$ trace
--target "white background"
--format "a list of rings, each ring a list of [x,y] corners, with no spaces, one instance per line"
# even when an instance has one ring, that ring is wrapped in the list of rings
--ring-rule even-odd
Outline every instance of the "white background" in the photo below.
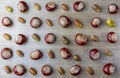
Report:
[[[120,31],[119,27],[120,23],[119,17],[120,19],[120,10],[119,13],[114,15],[110,15],[107,11],[108,7],[108,4],[112,3],[116,3],[118,5],[120,4],[120,0],[80,0],[85,2],[86,8],[81,12],[75,12],[72,7],[74,2],[78,0],[26,0],[27,3],[29,7],[29,11],[25,13],[23,13],[19,12],[17,8],[17,4],[20,0],[0,0],[0,22],[5,15],[11,18],[13,22],[13,26],[11,27],[5,27],[0,23],[0,50],[5,47],[7,47],[11,48],[13,52],[13,56],[12,58],[7,60],[2,60],[4,59],[0,58],[0,78],[120,78],[120,62],[119,58],[120,54],[120,44],[119,39]],[[15,75],[14,74],[14,73],[7,75],[3,69],[3,66],[8,65],[12,68],[17,64],[23,64],[28,71],[28,67],[33,67],[37,69],[38,73],[36,76],[32,76],[27,70],[27,73],[23,76],[19,77]],[[62,28],[58,23],[58,19],[60,15],[67,15],[72,21],[75,19],[79,19],[82,23],[83,21],[83,28],[79,29],[75,27],[73,23],[70,27],[66,28]],[[94,42],[89,39],[89,41],[87,45],[83,46],[76,45],[74,41],[74,37],[76,33],[81,33],[85,34],[89,38],[91,34],[97,35],[98,36],[100,41],[98,42]],[[66,60],[62,59],[59,53],[60,48],[63,48],[61,47],[66,47],[70,50],[72,54],[78,54],[81,58],[82,61],[78,62],[74,61],[72,57]],[[116,72],[113,76],[108,76],[104,75],[102,70],[104,65],[109,62],[110,62],[114,64],[117,68]],[[98,48],[100,51],[102,55],[100,60],[94,61],[90,60],[88,56],[89,52],[92,48]],[[107,33],[111,31],[115,31],[118,35],[118,42],[114,44],[111,44],[107,42],[106,37]],[[16,45],[14,41],[15,36],[20,33],[26,35],[28,39],[27,43],[23,45]],[[48,64],[52,66],[53,70],[54,70],[52,75],[47,77],[43,76],[41,73],[41,68],[44,64]],[[36,49],[40,49],[43,53],[43,57],[39,60],[35,61],[30,59],[29,55],[31,51],[35,50]],[[75,64],[79,64],[82,68],[80,75],[76,76],[77,77],[71,76],[69,72],[70,67]],[[53,33],[55,34],[57,39],[55,43],[49,45],[44,42],[44,35],[48,33]],[[29,23],[32,17],[38,17],[42,20],[42,24],[40,28],[35,29],[31,27]],[[101,26],[100,27],[95,29],[96,28],[91,27],[90,22],[90,20],[94,17],[100,17],[103,21]],[[57,8],[54,12],[50,12],[46,11],[44,7],[47,2],[48,2],[51,1],[56,2],[57,6]],[[111,18],[116,21],[116,25],[117,24],[115,28],[110,28],[105,25],[105,20],[109,18]],[[96,3],[100,5],[103,9],[103,11],[99,13],[96,13],[96,12],[92,10],[91,5],[93,4]],[[60,41],[60,37],[63,35],[69,38],[71,42],[69,45],[65,45]],[[95,72],[94,76],[89,76],[85,69],[88,65],[89,66],[93,68]],[[40,35],[42,41],[38,42],[34,41],[31,36],[32,33],[36,33]],[[56,70],[58,66],[60,66],[64,68],[66,74],[62,76],[58,74]],[[47,52],[49,49],[53,50],[55,54],[56,58],[54,59],[49,59]],[[113,53],[113,57],[109,57],[104,55],[103,53],[105,49],[109,49]],[[15,52],[18,48],[19,49],[23,51],[25,55],[23,58],[18,57]],[[6,41],[3,37],[3,33],[8,33],[12,36],[12,40],[10,41]],[[47,18],[51,19],[54,25],[53,27],[49,27],[45,22],[46,17]],[[18,16],[24,17],[26,21],[26,24],[22,24],[17,21]],[[64,11],[61,7],[62,2],[68,5],[70,9],[69,11]],[[5,10],[6,5],[12,6],[14,10],[13,13],[10,13]],[[42,10],[38,11],[33,6],[35,2],[37,2],[41,5],[41,9]]]

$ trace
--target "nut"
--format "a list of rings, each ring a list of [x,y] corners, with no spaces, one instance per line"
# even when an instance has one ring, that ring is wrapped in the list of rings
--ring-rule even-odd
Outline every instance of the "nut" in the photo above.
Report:
[[[9,66],[5,66],[3,67],[6,73],[8,74],[12,73],[12,71],[10,67]]]
[[[118,5],[117,5],[113,3],[114,4],[109,4],[108,7],[108,11],[110,14],[114,14],[118,13],[119,9]]]
[[[89,55],[89,56],[91,60],[95,60],[99,59],[101,55],[98,49],[94,48],[90,50]]]
[[[64,44],[69,44],[70,42],[67,37],[63,36],[62,35],[61,40]]]
[[[81,67],[78,65],[73,65],[70,69],[70,71],[71,75],[75,76],[80,74],[81,70]]]
[[[71,23],[70,19],[66,16],[65,15],[61,15],[58,19],[58,23],[63,27],[65,28],[69,26]]]
[[[40,41],[40,36],[38,34],[34,33],[33,32],[32,37],[33,39],[37,41]]]
[[[65,4],[64,3],[60,6],[64,9],[62,10],[68,11],[69,9],[69,7]]]
[[[93,17],[95,18],[92,18],[91,22],[91,26],[95,28],[99,27],[100,26],[102,22],[101,18],[97,17]]]
[[[50,19],[46,19],[46,22],[48,26],[53,26],[53,24],[51,20]]]
[[[114,74],[116,70],[116,66],[115,65],[111,63],[108,63],[104,65],[103,70],[104,74],[109,75],[110,75]]]
[[[2,21],[2,25],[6,27],[10,27],[11,26],[13,22],[12,21],[9,17],[3,17]]]
[[[49,33],[45,35],[44,39],[47,44],[51,44],[55,42],[56,41],[56,37],[53,33]]]
[[[33,50],[30,54],[30,58],[34,60],[38,60],[38,59],[42,58],[43,54],[40,50],[36,49],[37,50]]]
[[[105,50],[105,54],[108,56],[112,56],[112,55],[111,51],[107,50]]]
[[[94,41],[98,41],[98,39],[96,35],[91,35],[91,39]]]
[[[19,45],[20,45],[24,44],[27,40],[27,37],[26,36],[22,34],[18,34],[15,38],[15,43]]]
[[[66,74],[65,73],[65,72],[62,67],[58,67],[57,70],[60,75]]]
[[[6,40],[11,40],[12,39],[10,35],[6,33],[4,33],[3,36]]]
[[[77,44],[81,46],[85,46],[83,45],[87,44],[88,40],[88,38],[84,35],[80,33],[78,33],[77,35],[76,33],[75,40],[76,44]]]
[[[73,56],[74,60],[79,61],[80,61],[80,58],[78,54],[74,54]]]
[[[20,50],[16,50],[16,54],[21,57],[25,56],[24,55],[22,51]]]
[[[76,1],[78,2],[75,2],[73,6],[74,10],[78,12],[82,11],[85,7],[85,6],[84,2],[80,1]]]
[[[74,23],[77,27],[77,28],[81,28],[82,27],[82,23],[77,19],[76,20],[75,18]]]
[[[92,68],[91,67],[87,67],[86,70],[87,71],[89,75],[93,75],[94,73]]]
[[[22,17],[18,17],[18,21],[21,23],[25,23],[26,22],[24,18]]]
[[[37,17],[33,17],[30,21],[30,23],[31,27],[36,28],[40,27],[42,23],[41,19]]]
[[[51,66],[49,65],[45,65],[41,68],[41,72],[44,76],[48,76],[52,74],[53,72],[53,70]]]
[[[26,2],[24,1],[19,1],[19,4],[18,2],[17,7],[20,12],[24,12],[28,11],[28,6]]]
[[[36,10],[40,10],[41,8],[39,4],[38,3],[34,3],[34,6]]]
[[[52,50],[48,50],[48,55],[52,60],[55,56]]]
[[[64,47],[60,49],[60,54],[63,59],[68,59],[71,55],[70,51],[66,48]]]
[[[5,7],[8,12],[13,12],[13,11],[12,7],[8,6]]]
[[[111,19],[107,19],[106,22],[107,26],[110,27],[115,27],[116,26],[115,22]]]
[[[11,49],[6,47],[2,49],[1,52],[1,57],[6,60],[11,58],[13,55],[13,53]]]
[[[20,64],[18,64],[14,66],[13,69],[14,74],[18,75],[16,76],[21,76],[25,74],[26,72],[26,70],[24,66]]]
[[[45,7],[47,11],[54,11],[55,10],[57,6],[56,7],[56,3],[52,2],[48,2]]]
[[[107,34],[107,38],[108,42],[112,43],[116,43],[118,39],[117,34],[114,32],[110,32]]]
[[[32,75],[36,75],[37,73],[36,69],[31,67],[30,66],[29,71]]]
[[[93,4],[92,7],[94,11],[99,12],[102,10],[100,6],[96,4]]]

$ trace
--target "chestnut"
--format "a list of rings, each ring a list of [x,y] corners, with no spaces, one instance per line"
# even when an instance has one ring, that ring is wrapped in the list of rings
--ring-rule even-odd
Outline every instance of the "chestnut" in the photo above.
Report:
[[[9,48],[3,48],[1,52],[1,56],[2,58],[7,60],[8,59],[12,57],[12,50]]]
[[[81,70],[81,67],[78,65],[73,65],[70,69],[70,71],[71,75],[75,76],[80,74]]]
[[[114,65],[111,63],[106,63],[108,64],[104,65],[103,70],[104,74],[109,75],[110,75],[114,74],[116,69],[115,65]]]
[[[45,7],[47,11],[54,11],[56,8],[56,3],[52,2],[48,2]]]
[[[78,12],[83,10],[85,7],[85,6],[84,2],[80,1],[78,1],[73,4],[73,9]]]
[[[91,23],[92,27],[96,28],[100,26],[102,22],[101,20],[102,19],[98,17],[94,17],[91,21]]]
[[[24,66],[20,64],[18,64],[14,66],[13,69],[14,74],[19,75],[17,76],[21,76],[25,74],[26,70]]]
[[[18,10],[21,12],[26,12],[28,10],[28,6],[26,2],[24,1],[20,1],[17,5]]]
[[[107,34],[107,38],[108,42],[112,43],[116,43],[117,39],[117,34],[114,32],[110,32]]]
[[[2,25],[6,27],[8,27],[12,25],[12,20],[8,17],[3,17],[2,21]]]
[[[118,13],[119,9],[119,8],[116,4],[112,3],[114,4],[109,4],[108,7],[108,11],[110,14],[114,14]]]
[[[40,59],[43,55],[41,51],[37,49],[37,50],[32,51],[30,54],[31,59],[36,60]]]
[[[27,40],[27,37],[26,36],[22,34],[18,34],[15,38],[15,43],[19,45],[20,45],[24,44]]]
[[[95,60],[99,59],[101,54],[100,53],[98,49],[94,48],[91,50],[90,49],[89,55],[90,59]]]
[[[55,42],[56,38],[54,34],[53,33],[49,33],[45,35],[44,39],[47,44],[51,44]]]
[[[33,17],[30,21],[30,23],[31,27],[36,28],[40,27],[41,23],[42,25],[41,19],[37,17]]]
[[[60,55],[61,55],[63,59],[68,59],[71,55],[70,51],[66,48],[64,47],[60,49]]]
[[[71,23],[70,19],[66,16],[65,15],[61,15],[58,20],[58,22],[61,26],[65,28],[69,26]]]
[[[75,38],[75,42],[79,45],[83,46],[83,45],[87,44],[88,40],[88,38],[84,35],[80,33],[76,34]]]
[[[48,76],[52,74],[53,70],[51,66],[49,65],[45,65],[41,68],[41,72],[44,76]]]

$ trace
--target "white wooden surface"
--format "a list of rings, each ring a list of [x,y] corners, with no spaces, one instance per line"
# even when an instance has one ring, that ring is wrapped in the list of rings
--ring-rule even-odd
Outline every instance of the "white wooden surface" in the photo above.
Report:
[[[120,44],[119,40],[120,33],[120,29],[119,24],[120,26],[120,19],[119,21],[120,15],[120,10],[118,14],[112,15],[108,14],[107,9],[108,4],[112,3],[116,3],[120,8],[120,0],[80,0],[85,2],[86,8],[81,12],[75,12],[72,7],[74,2],[78,0],[26,0],[26,3],[27,1],[29,7],[29,11],[26,13],[20,13],[17,8],[17,3],[21,0],[0,0],[0,22],[2,19],[2,17],[6,16],[10,17],[13,21],[13,26],[9,28],[3,27],[1,23],[0,24],[0,50],[5,47],[10,47],[13,51],[13,56],[12,58],[8,60],[4,60],[0,57],[0,78],[120,78],[120,50]],[[13,73],[8,75],[4,72],[3,67],[5,65],[10,65],[11,69],[12,67],[17,64],[22,64],[28,69],[29,67],[33,67],[37,69],[38,73],[36,76],[32,76],[28,71],[24,76],[19,77],[13,74]],[[60,15],[67,15],[71,20],[76,19],[78,19],[82,21],[84,25],[82,29],[77,29],[73,24],[69,27],[64,29],[59,25],[57,20]],[[89,38],[90,34],[94,34],[98,36],[100,41],[98,42],[93,42],[89,40],[88,44],[84,46],[80,46],[76,45],[74,41],[74,35],[78,33],[82,33],[88,36]],[[72,59],[72,57],[66,60],[62,59],[59,53],[60,48],[63,48],[61,47],[66,47],[70,50],[72,54],[79,54],[82,60],[81,62],[77,62]],[[117,69],[115,74],[111,76],[107,76],[103,74],[102,67],[107,63],[110,62],[116,65]],[[89,51],[93,48],[98,48],[101,52],[101,59],[96,61],[94,61],[90,60],[88,55]],[[28,38],[28,42],[24,45],[20,46],[15,44],[14,40],[15,36],[20,33],[25,34]],[[35,16],[40,17],[43,23],[41,27],[37,29],[32,29],[29,23],[30,19]],[[116,44],[112,44],[108,43],[106,39],[106,35],[109,31],[113,31],[117,33],[118,35],[118,41]],[[46,77],[42,75],[40,70],[41,68],[44,64],[50,64],[53,68],[53,74],[50,76]],[[36,50],[34,49],[39,49],[43,52],[43,56],[44,57],[39,60],[35,61],[30,59],[29,54],[32,50]],[[50,32],[56,34],[57,39],[55,43],[49,45],[44,42],[44,35]],[[73,65],[76,65],[74,64],[79,64],[82,68],[82,72],[77,76],[71,76],[69,72],[69,68]],[[90,23],[90,19],[94,17],[99,17],[103,20],[102,26],[96,29],[91,27]],[[48,1],[52,1],[57,3],[57,8],[54,12],[50,12],[46,11],[44,7],[47,2],[50,2]],[[105,20],[109,18],[111,18],[116,21],[117,26],[114,28],[110,28],[105,25]],[[103,12],[99,13],[96,13],[96,12],[92,10],[91,6],[94,2],[98,4],[103,8]],[[64,45],[60,40],[60,36],[64,35],[70,39],[71,43],[70,45]],[[41,37],[41,41],[39,42],[35,42],[31,37],[31,33],[36,33],[40,35]],[[55,52],[56,58],[52,60],[48,58],[47,51],[49,49],[53,50]],[[93,68],[95,72],[94,76],[89,76],[85,69],[88,65],[89,66]],[[60,66],[64,68],[66,74],[62,76],[58,74],[56,70],[58,66]],[[25,57],[21,58],[16,55],[14,51],[18,49],[22,50],[25,54]],[[11,41],[7,41],[3,38],[2,33],[7,33],[11,34],[12,38],[12,40]],[[106,49],[110,49],[113,53],[113,57],[109,57],[104,55],[103,52]],[[54,25],[53,27],[48,27],[46,23],[45,25],[45,19],[47,18],[51,19]],[[20,17],[18,16],[24,17],[26,20],[26,24],[21,24],[17,21],[17,17]],[[8,13],[5,9],[6,4],[7,5],[11,5],[9,6],[13,7],[14,11],[13,13]],[[62,2],[63,3],[67,4],[70,8],[70,10],[66,12],[61,7]],[[41,6],[41,10],[37,11],[33,6],[34,2],[38,2]]]

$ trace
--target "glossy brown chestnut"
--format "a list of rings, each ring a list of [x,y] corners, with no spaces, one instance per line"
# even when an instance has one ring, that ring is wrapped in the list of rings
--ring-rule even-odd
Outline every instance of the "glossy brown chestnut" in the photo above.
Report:
[[[70,19],[66,16],[65,15],[61,15],[58,20],[58,22],[61,26],[65,28],[66,27],[68,27],[71,23]]]
[[[110,14],[114,14],[118,13],[119,9],[119,8],[116,4],[112,3],[114,4],[109,4],[108,7],[108,11]]]
[[[63,59],[68,59],[71,55],[70,51],[66,48],[64,47],[60,49],[60,55],[61,55]]]
[[[49,33],[45,35],[44,39],[47,44],[51,44],[55,42],[56,38],[54,34],[53,33]]]
[[[26,70],[24,66],[20,64],[16,65],[13,67],[13,70],[14,74],[19,75],[17,76],[21,76],[25,74]]]
[[[12,50],[9,48],[3,48],[1,52],[1,57],[4,59],[8,59],[12,57]]]
[[[112,43],[116,43],[117,39],[117,34],[114,32],[110,32],[107,34],[107,38],[108,42]]]
[[[79,45],[83,46],[83,45],[87,44],[88,40],[86,36],[80,33],[79,33],[77,34],[76,34],[75,38],[75,42]]]
[[[40,59],[43,55],[41,51],[37,49],[37,50],[32,51],[30,54],[31,59],[36,60]]]
[[[85,6],[84,2],[80,1],[76,1],[78,2],[75,2],[73,6],[74,10],[80,12],[78,11],[82,11],[85,7]]]
[[[47,11],[54,11],[55,10],[57,6],[56,7],[56,3],[52,2],[48,2],[45,7]]]
[[[52,74],[53,70],[51,66],[49,65],[45,65],[41,68],[41,72],[44,76],[48,76]]]
[[[100,53],[98,49],[94,48],[89,52],[89,55],[90,59],[95,60],[99,59],[100,57]]]
[[[2,21],[2,25],[6,27],[8,27],[12,25],[12,20],[8,17],[3,17]]]
[[[15,38],[15,40],[16,44],[20,45],[24,44],[27,40],[27,37],[26,36],[22,34],[18,34]]]
[[[104,74],[109,75],[111,75],[115,73],[115,71],[116,67],[111,63],[107,63],[103,68],[103,70]]]
[[[98,17],[94,17],[91,21],[91,23],[92,27],[96,28],[100,26],[102,22],[101,20],[102,19]]]
[[[41,23],[42,25],[41,19],[37,17],[33,17],[30,22],[31,27],[36,28],[40,27]]]
[[[78,65],[73,65],[70,69],[70,71],[71,75],[75,76],[80,74],[81,70],[81,67]]]
[[[17,5],[18,10],[21,12],[26,12],[28,10],[28,6],[26,2],[24,1],[20,1]]]

